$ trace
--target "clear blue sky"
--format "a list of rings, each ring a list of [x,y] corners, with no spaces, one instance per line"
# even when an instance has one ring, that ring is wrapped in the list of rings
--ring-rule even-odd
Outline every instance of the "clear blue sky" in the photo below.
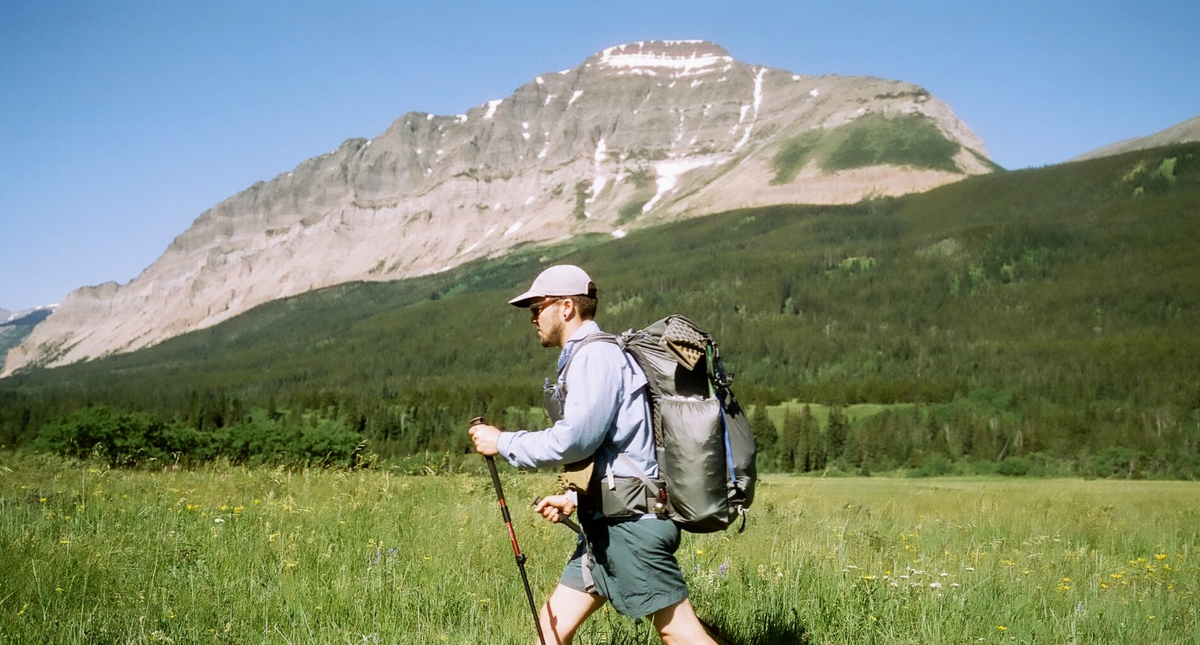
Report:
[[[258,180],[267,180],[351,137],[374,137],[408,110],[450,115],[507,95],[538,74],[573,67],[595,51],[624,42],[654,39],[704,39],[720,43],[738,60],[809,74],[869,75],[918,83],[949,104],[983,139],[994,159],[1007,169],[1052,164],[1121,139],[1150,134],[1200,114],[1200,0],[1071,2],[844,0],[800,1],[532,0],[451,2],[188,0],[0,0],[0,306],[11,310],[56,302],[79,286],[132,279],[202,212]]]

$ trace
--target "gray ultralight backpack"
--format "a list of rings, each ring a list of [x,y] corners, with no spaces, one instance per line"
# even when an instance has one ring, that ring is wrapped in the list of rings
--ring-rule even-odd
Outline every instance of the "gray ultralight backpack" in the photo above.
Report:
[[[724,530],[739,517],[743,518],[754,497],[756,447],[746,415],[729,389],[732,377],[725,372],[717,346],[711,336],[682,315],[671,315],[641,330],[629,330],[617,338],[617,344],[633,357],[646,374],[651,389],[651,412],[660,473],[666,484],[668,516],[685,530],[702,533]]]

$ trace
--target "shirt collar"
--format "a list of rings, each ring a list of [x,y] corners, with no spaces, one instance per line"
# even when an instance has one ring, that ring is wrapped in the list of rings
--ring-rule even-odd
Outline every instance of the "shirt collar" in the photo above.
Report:
[[[556,371],[560,378],[575,348],[576,344],[591,334],[600,331],[598,324],[593,321],[586,321],[580,328],[576,330],[564,345],[559,357]]]
[[[588,320],[581,327],[577,329],[567,341],[567,346],[568,346],[585,338],[589,335],[600,331],[598,324],[593,320]]]

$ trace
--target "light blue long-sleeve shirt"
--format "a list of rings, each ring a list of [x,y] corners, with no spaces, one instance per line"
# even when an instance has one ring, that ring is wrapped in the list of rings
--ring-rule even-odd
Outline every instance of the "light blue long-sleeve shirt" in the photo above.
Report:
[[[623,453],[649,477],[658,477],[658,471],[650,420],[648,389],[645,375],[628,354],[610,342],[591,342],[579,349],[578,355],[571,359],[565,378],[567,392],[562,419],[549,428],[541,431],[503,432],[496,443],[499,452],[512,466],[530,468],[552,467],[576,462],[596,453],[595,466],[600,477],[606,476],[610,467],[615,476],[637,476],[615,456]],[[579,342],[600,329],[594,321],[587,321],[566,342],[562,356],[571,356]],[[559,373],[559,382],[563,382],[564,375]]]

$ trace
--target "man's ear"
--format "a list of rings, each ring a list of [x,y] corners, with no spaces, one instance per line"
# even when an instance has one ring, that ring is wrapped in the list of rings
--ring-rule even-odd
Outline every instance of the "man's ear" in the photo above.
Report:
[[[561,302],[562,306],[563,318],[564,321],[570,321],[579,314],[575,304],[574,300],[570,298],[564,298]]]

